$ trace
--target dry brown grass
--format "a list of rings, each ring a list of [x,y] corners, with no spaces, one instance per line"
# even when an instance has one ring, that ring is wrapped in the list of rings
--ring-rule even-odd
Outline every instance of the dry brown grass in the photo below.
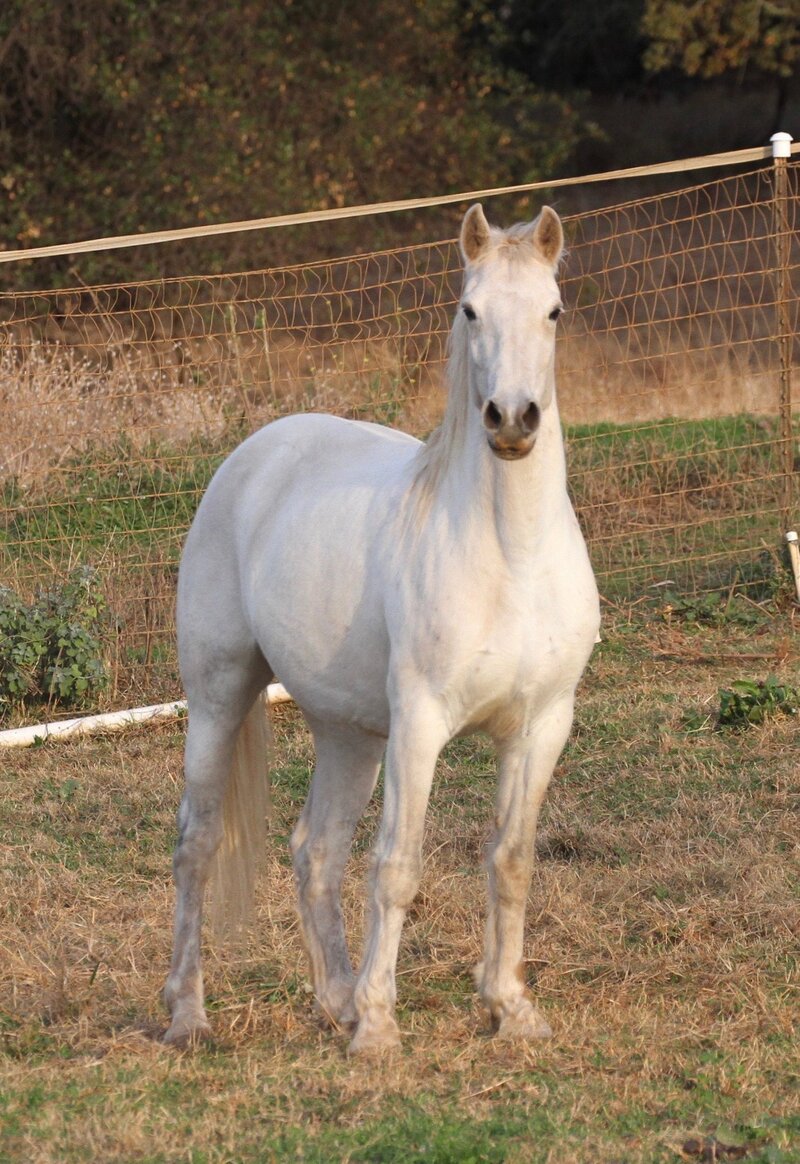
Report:
[[[223,445],[232,427],[254,429],[283,414],[312,410],[391,423],[424,436],[438,423],[443,407],[442,364],[406,366],[402,346],[388,339],[354,342],[328,347],[286,340],[267,355],[249,335],[226,344],[199,337],[184,342],[191,355],[180,360],[164,358],[164,345],[121,346],[99,349],[87,346],[34,343],[23,349],[0,349],[0,412],[4,422],[0,438],[0,478],[15,478],[24,488],[39,484],[88,449],[113,449],[123,436],[131,450],[140,453],[149,447],[182,449],[198,439]]]
[[[440,421],[444,405],[443,334],[408,346],[387,338],[324,345],[286,338],[266,353],[255,336],[245,334],[228,343],[198,337],[184,341],[181,360],[174,358],[174,344],[106,347],[35,344],[23,349],[0,349],[0,413],[5,417],[0,442],[0,476],[16,478],[23,486],[35,485],[89,448],[112,448],[123,434],[135,452],[153,446],[181,448],[198,439],[224,444],[233,423],[253,429],[281,415],[303,410],[324,411],[391,424],[423,437]],[[776,416],[781,374],[762,344],[745,355],[736,349],[720,348],[688,353],[639,354],[626,348],[624,335],[586,336],[577,327],[563,337],[559,351],[559,398],[563,420],[570,425],[639,423],[670,418],[709,418],[747,413]],[[756,349],[762,360],[753,364]]]
[[[310,745],[294,708],[279,710],[273,834],[251,949],[244,956],[208,951],[208,979],[215,1043],[193,1056],[175,1055],[156,1041],[166,1022],[158,997],[168,960],[171,902],[169,859],[180,787],[182,733],[175,726],[3,755],[2,915],[0,989],[2,1159],[48,1162],[79,1160],[508,1160],[576,1164],[673,1160],[693,1133],[746,1147],[749,1159],[787,1162],[797,1157],[796,953],[799,934],[796,726],[789,718],[741,735],[685,732],[681,717],[743,672],[736,652],[753,653],[752,637],[734,627],[713,634],[649,624],[632,629],[623,620],[608,629],[583,689],[574,739],[557,773],[540,832],[528,927],[527,976],[556,1033],[546,1044],[521,1047],[493,1042],[472,993],[469,971],[480,955],[483,888],[480,859],[491,815],[490,755],[481,742],[454,745],[443,758],[431,807],[424,881],[406,926],[398,971],[404,1051],[377,1065],[346,1059],[344,1038],[320,1032],[312,1015],[285,841],[304,794]],[[363,823],[346,889],[346,911],[357,950],[363,919],[362,890],[377,807]],[[761,633],[759,651],[786,656],[779,627]],[[781,664],[796,675],[796,656]]]

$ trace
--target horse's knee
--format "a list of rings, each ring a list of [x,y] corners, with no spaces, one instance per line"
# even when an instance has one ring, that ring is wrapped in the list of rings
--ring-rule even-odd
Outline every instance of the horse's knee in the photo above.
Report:
[[[421,877],[422,867],[421,856],[415,854],[407,857],[390,857],[378,858],[375,864],[373,875],[373,884],[376,901],[380,904],[404,910],[410,908],[416,894]]]
[[[332,888],[331,859],[330,847],[328,841],[320,836],[311,840],[306,829],[297,826],[290,840],[296,886],[300,897],[307,901],[314,901],[330,893]]]
[[[222,840],[224,832],[221,813],[199,816],[192,811],[188,798],[184,797],[178,816],[179,836],[173,855],[173,871],[176,881],[193,872],[205,873]]]
[[[293,837],[290,842],[295,882],[299,896],[304,899],[308,898],[313,878],[313,866],[306,839],[296,844]]]
[[[496,845],[487,857],[487,871],[498,901],[511,904],[523,901],[527,895],[531,877],[533,861],[533,854],[523,845],[517,843],[507,846],[500,844]]]

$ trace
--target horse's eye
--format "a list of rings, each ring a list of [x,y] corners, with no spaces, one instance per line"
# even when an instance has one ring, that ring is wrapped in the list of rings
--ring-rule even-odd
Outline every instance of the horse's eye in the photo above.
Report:
[[[548,319],[555,322],[563,312],[563,308],[561,306],[557,306],[550,312],[548,317]]]
[[[466,318],[470,321],[474,321],[476,318],[476,313],[470,304],[465,304],[461,307]]]

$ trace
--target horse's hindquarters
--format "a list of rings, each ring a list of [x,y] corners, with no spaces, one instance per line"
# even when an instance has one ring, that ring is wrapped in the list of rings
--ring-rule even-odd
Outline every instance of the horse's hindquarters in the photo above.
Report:
[[[237,451],[226,474],[221,473],[209,491],[208,514],[200,510],[190,546],[225,541],[228,554],[217,558],[209,588],[222,599],[235,636],[240,626],[302,708],[321,718],[342,719],[382,735],[388,732],[389,713],[386,693],[389,647],[384,608],[393,542],[392,532],[408,465],[419,443],[388,430],[327,417],[294,417],[268,426]]]

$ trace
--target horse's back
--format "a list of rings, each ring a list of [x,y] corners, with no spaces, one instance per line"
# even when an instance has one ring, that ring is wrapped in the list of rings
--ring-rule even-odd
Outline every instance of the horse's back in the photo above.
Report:
[[[197,553],[206,558],[213,555],[229,561],[230,550],[245,545],[254,533],[263,533],[262,524],[270,522],[282,505],[287,505],[298,515],[318,503],[321,493],[349,489],[378,492],[387,487],[418,450],[419,442],[403,433],[366,422],[350,421],[323,414],[301,414],[280,418],[254,433],[235,449],[217,471],[203,497],[188,536],[184,553],[184,564]]]

